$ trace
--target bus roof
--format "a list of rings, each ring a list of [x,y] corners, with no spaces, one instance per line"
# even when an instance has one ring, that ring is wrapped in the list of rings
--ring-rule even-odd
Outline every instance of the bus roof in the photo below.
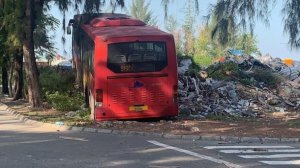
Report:
[[[114,38],[121,37],[130,37],[149,36],[160,36],[171,37],[172,35],[168,33],[162,31],[154,27],[150,26],[125,26],[107,27],[95,28],[89,25],[84,25],[83,27],[89,35],[93,38],[99,37],[100,38],[104,41]]]
[[[123,37],[127,37],[150,36],[162,36],[169,37],[173,35],[162,31],[157,28],[147,25],[142,21],[123,14],[117,14],[101,13],[103,14],[91,15],[87,14],[77,15],[74,17],[82,24],[82,28],[88,33],[90,37],[95,39],[97,36],[103,40],[108,40],[112,38]]]

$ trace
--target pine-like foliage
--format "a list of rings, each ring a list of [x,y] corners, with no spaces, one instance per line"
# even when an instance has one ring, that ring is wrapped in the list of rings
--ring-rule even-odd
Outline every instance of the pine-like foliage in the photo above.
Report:
[[[143,21],[147,24],[154,26],[158,25],[157,24],[156,18],[157,17],[153,16],[153,12],[150,9],[149,11],[150,6],[150,2],[149,1],[147,4],[145,0],[133,0],[132,2],[132,6],[130,7],[131,15],[134,17]]]
[[[212,32],[212,38],[217,38],[220,44],[224,45],[230,41],[232,37],[234,37],[236,31],[242,28],[246,32],[251,32],[252,34],[257,19],[262,20],[265,24],[269,23],[268,17],[269,19],[270,12],[269,8],[272,1],[274,4],[274,0],[219,0],[216,4],[211,7],[210,16],[217,20],[214,28]]]
[[[196,10],[194,5],[193,2],[192,4],[193,0],[187,0],[186,3],[184,11],[185,15],[184,16],[184,21],[182,29],[183,29],[183,37],[184,41],[183,42],[183,46],[184,54],[187,55],[194,55],[195,45],[195,36],[194,38],[196,15]]]
[[[37,68],[35,60],[36,53],[34,52],[34,48],[39,49],[44,49],[46,46],[52,50],[53,43],[50,42],[46,31],[48,26],[56,22],[53,17],[48,17],[45,15],[45,11],[50,9],[53,3],[58,6],[64,17],[62,22],[64,29],[66,24],[65,15],[68,10],[72,8],[76,10],[83,4],[85,13],[92,13],[99,12],[101,7],[109,1],[103,0],[85,0],[87,1],[79,0],[0,0],[0,31],[5,33],[5,38],[1,37],[2,40],[0,42],[2,47],[5,45],[2,43],[9,43],[9,46],[23,48],[23,51],[25,63],[26,78],[28,86],[28,98],[33,107],[39,107],[42,105]],[[124,0],[109,0],[111,6],[124,6]],[[44,47],[34,47],[34,44],[37,44]],[[36,39],[37,43],[33,43]]]
[[[223,44],[227,43],[230,39],[230,37],[238,28],[242,28],[244,30],[252,32],[254,28],[256,21],[258,20],[268,25],[271,8],[276,4],[281,4],[278,2],[283,2],[283,7],[282,11],[284,24],[284,30],[289,36],[289,43],[292,48],[300,48],[300,0],[287,0],[283,1],[273,0],[218,0],[218,2],[213,6],[209,16],[216,16],[217,20],[217,24],[212,34],[212,37],[220,36],[219,41]]]
[[[285,3],[284,7],[282,11],[284,15],[284,25],[285,23],[284,29],[289,35],[289,44],[290,44],[292,48],[300,48],[300,1],[298,0],[286,0]]]

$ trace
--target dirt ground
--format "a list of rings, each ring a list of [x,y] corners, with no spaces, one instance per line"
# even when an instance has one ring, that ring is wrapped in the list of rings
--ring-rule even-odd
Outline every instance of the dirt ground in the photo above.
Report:
[[[238,118],[214,117],[211,119],[184,119],[179,117],[174,120],[157,120],[135,121],[115,121],[95,123],[72,119],[73,122],[68,123],[69,119],[66,119],[64,113],[56,111],[52,109],[34,109],[30,108],[29,104],[24,101],[11,101],[11,99],[4,98],[0,100],[13,109],[33,119],[51,122],[59,121],[63,120],[66,124],[79,125],[84,125],[90,127],[94,127],[114,129],[149,132],[167,133],[187,135],[223,135],[245,137],[250,137],[254,136],[259,137],[282,137],[291,138],[300,137],[300,112],[282,112],[266,113],[259,118],[252,119]]]

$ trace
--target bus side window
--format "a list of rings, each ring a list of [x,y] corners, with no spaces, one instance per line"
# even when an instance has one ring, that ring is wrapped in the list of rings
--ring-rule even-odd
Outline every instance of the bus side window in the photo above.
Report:
[[[126,63],[127,62],[126,55],[119,55],[117,56],[119,61],[121,62],[119,63]]]
[[[167,59],[166,53],[166,49],[165,46],[158,43],[156,44],[155,44],[154,48],[154,52],[157,53],[157,60],[160,61],[166,61]]]
[[[138,53],[133,53],[135,54],[130,54],[128,57],[128,62],[142,62],[142,55]]]
[[[115,54],[110,58],[109,62],[114,63],[126,63],[127,62],[126,59],[126,55],[123,55]]]
[[[145,53],[143,59],[143,61],[157,61],[157,58],[155,53],[151,52],[147,53]]]

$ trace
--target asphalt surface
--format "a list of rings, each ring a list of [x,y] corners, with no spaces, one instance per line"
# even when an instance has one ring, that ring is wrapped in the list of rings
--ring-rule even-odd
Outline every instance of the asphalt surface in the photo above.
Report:
[[[204,141],[182,140],[173,139],[151,138],[142,136],[105,134],[99,133],[59,132],[55,129],[32,126],[25,124],[11,116],[6,112],[0,110],[0,168],[76,168],[96,168],[100,167],[125,168],[199,168],[250,167],[296,167],[300,166],[300,143],[263,144],[247,143],[228,143],[213,141],[208,142]],[[232,153],[237,151],[245,153]]]

